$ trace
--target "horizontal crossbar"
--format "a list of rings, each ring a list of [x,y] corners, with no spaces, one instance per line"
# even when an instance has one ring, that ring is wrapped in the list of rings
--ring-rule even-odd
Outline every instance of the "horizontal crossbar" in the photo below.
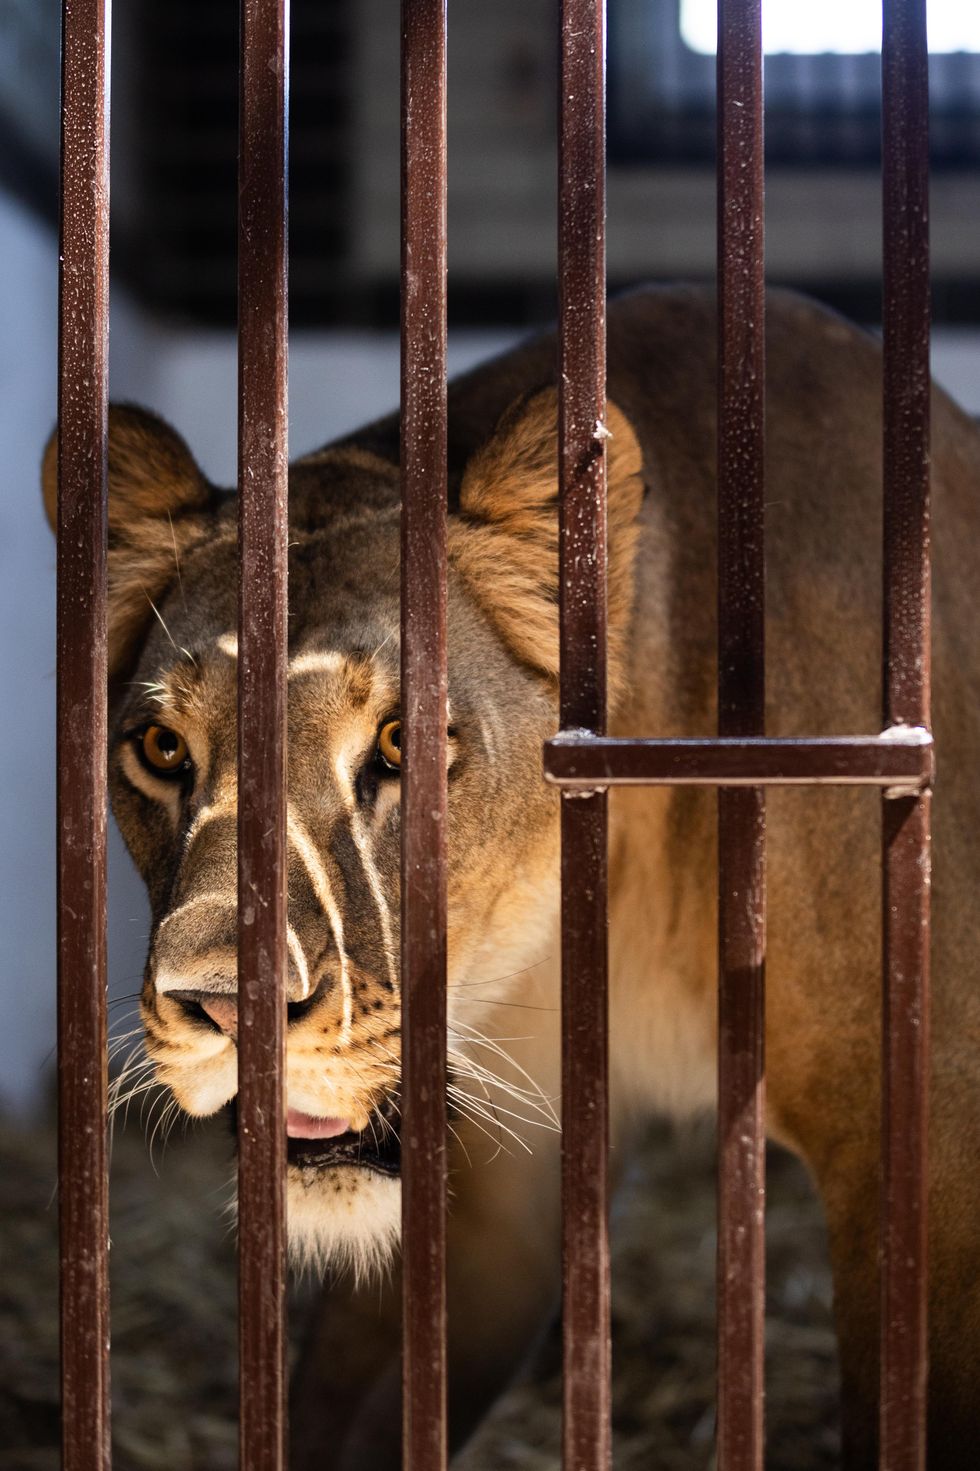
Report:
[[[854,785],[883,787],[894,796],[910,795],[930,787],[934,774],[933,736],[922,727],[895,727],[878,736],[799,738],[648,739],[594,736],[586,732],[562,732],[544,744],[544,774],[547,781],[565,788],[592,789],[615,785],[787,786]]]

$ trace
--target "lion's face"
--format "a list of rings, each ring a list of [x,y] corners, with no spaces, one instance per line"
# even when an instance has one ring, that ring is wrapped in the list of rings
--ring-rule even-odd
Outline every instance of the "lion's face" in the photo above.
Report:
[[[309,1256],[365,1264],[389,1250],[399,1230],[400,935],[399,530],[396,469],[359,451],[334,451],[297,467],[291,486],[288,681],[288,1013],[285,1091],[289,1164],[288,1215],[291,1242]],[[210,491],[177,438],[148,417],[125,409],[114,416],[111,474],[110,657],[116,680],[110,767],[113,811],[151,895],[152,927],[142,994],[146,1047],[160,1080],[188,1115],[210,1115],[232,1103],[237,1091],[237,549],[234,499]],[[493,1093],[493,1059],[480,1054],[488,1004],[521,990],[521,978],[553,950],[557,904],[557,801],[540,780],[541,748],[556,719],[553,487],[543,538],[533,544],[542,494],[522,495],[540,469],[530,462],[519,483],[501,469],[489,446],[467,474],[450,534],[448,768],[450,1065],[460,1093]],[[554,450],[553,406],[539,434],[517,427],[541,461]],[[507,526],[516,488],[522,487],[519,524]],[[510,470],[522,448],[503,447]]]
[[[387,514],[304,537],[290,551],[291,622],[288,675],[288,1003],[286,1103],[289,1112],[290,1210],[296,1228],[323,1248],[353,1225],[362,1250],[366,1234],[390,1237],[398,1215],[398,1096],[400,1069],[399,909],[399,664],[397,516]],[[211,1114],[231,1101],[237,1090],[236,1008],[237,872],[235,546],[230,536],[182,558],[182,584],[160,610],[171,637],[158,625],[149,638],[116,726],[111,759],[114,810],[153,897],[153,926],[142,997],[146,1044],[161,1080],[188,1114]],[[539,781],[540,748],[555,716],[548,686],[512,661],[458,584],[454,588],[449,689],[450,986],[455,988],[517,972],[545,953],[554,912],[553,803]]]

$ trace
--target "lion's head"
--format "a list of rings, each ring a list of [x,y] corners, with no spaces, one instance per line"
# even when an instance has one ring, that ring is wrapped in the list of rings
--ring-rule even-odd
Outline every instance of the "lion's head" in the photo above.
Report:
[[[364,1263],[392,1247],[399,1221],[399,486],[397,466],[350,446],[298,462],[290,479],[288,726],[288,1002],[287,1077],[290,1239],[306,1255]],[[235,497],[208,485],[179,436],[142,410],[119,406],[110,413],[110,555],[111,795],[116,818],[149,890],[153,921],[141,999],[146,1045],[159,1079],[189,1115],[209,1115],[231,1103],[237,1091],[236,925],[236,806],[237,554]],[[557,636],[556,405],[547,389],[511,412],[466,468],[449,531],[449,977],[452,1104],[461,1117],[493,1119],[494,1074],[505,1070],[493,1052],[492,1002],[519,992],[523,974],[553,948],[557,901],[557,799],[541,782],[541,746],[556,724]],[[635,518],[641,493],[638,443],[622,415],[610,404],[611,643],[614,681],[629,613]],[[54,443],[45,456],[44,482],[49,514],[55,507]],[[529,1081],[511,1076],[510,1087],[527,1088],[528,1107],[545,1108]]]

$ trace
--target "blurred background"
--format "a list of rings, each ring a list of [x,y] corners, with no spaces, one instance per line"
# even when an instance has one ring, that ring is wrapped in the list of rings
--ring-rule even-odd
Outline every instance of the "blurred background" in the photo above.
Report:
[[[37,1134],[53,1072],[55,999],[54,882],[54,546],[41,512],[37,464],[56,415],[59,20],[58,0],[0,0],[0,688],[0,746],[7,761],[0,882],[0,1100],[10,1220],[21,1222],[6,1245],[8,1284],[33,1257],[45,1261],[47,1299],[54,1300],[51,1132]],[[112,215],[111,396],[145,403],[179,427],[211,480],[234,483],[236,428],[235,268],[238,5],[232,0],[128,0],[115,8],[112,54]],[[399,80],[397,7],[389,0],[292,0],[290,433],[295,456],[396,405],[398,388]],[[555,315],[556,0],[461,0],[450,7],[449,136],[450,360],[457,371]],[[767,243],[769,280],[801,287],[873,328],[880,318],[879,0],[769,1],[767,12]],[[611,289],[648,279],[712,279],[715,247],[713,0],[609,0],[609,273]],[[930,0],[932,115],[932,222],[936,376],[969,410],[980,410],[980,5]],[[819,1221],[792,1171],[781,1229],[787,1244],[785,1272],[775,1284],[785,1324],[800,1312],[819,1402],[812,1435],[788,1434],[779,1466],[832,1464],[834,1436],[825,1426],[833,1357]],[[28,1276],[23,1304],[0,1303],[0,1355],[22,1349],[17,1406],[0,1424],[0,1467],[50,1466],[55,1318],[33,1346],[23,1338],[38,1297]],[[234,1444],[223,1409],[203,1439],[173,1442],[178,1373],[157,1365],[156,1385],[116,1375],[117,1392],[159,1409],[151,1425],[122,1420],[120,1466],[233,1465]],[[130,1211],[116,1260],[139,1274],[148,1245],[133,1227],[152,1201],[164,1261],[212,1178],[212,1158],[159,1189],[146,1183],[142,1145],[122,1159],[118,1210]],[[642,1218],[646,1277],[654,1238],[664,1253],[655,1274],[693,1294],[698,1343],[711,1329],[711,1186],[707,1152],[702,1159],[701,1217]],[[148,924],[141,888],[114,832],[110,876],[110,978],[113,998],[132,996],[140,984]],[[207,1359],[225,1394],[230,1376],[208,1337],[186,1338],[187,1302],[172,1296],[211,1268],[184,1255],[184,1277],[168,1268],[155,1301],[115,1326],[136,1343],[168,1316],[186,1332],[178,1353]],[[678,1415],[688,1465],[710,1455],[710,1355],[689,1372],[675,1341],[682,1376],[661,1381],[659,1413]],[[208,1300],[234,1333],[233,1264],[220,1232],[197,1250],[216,1266]],[[637,1331],[647,1375],[653,1319],[644,1308]],[[499,1441],[486,1464],[510,1465]],[[637,1440],[636,1464],[649,1464],[650,1445]],[[677,1200],[694,1187],[659,1181]],[[796,1251],[810,1232],[813,1259]]]

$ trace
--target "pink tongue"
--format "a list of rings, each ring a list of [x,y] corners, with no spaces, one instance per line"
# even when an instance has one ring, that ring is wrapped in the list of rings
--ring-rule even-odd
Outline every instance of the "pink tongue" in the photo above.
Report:
[[[347,1120],[329,1117],[317,1117],[289,1108],[287,1112],[286,1131],[288,1137],[309,1139],[330,1138],[338,1136],[348,1131],[349,1125]]]

